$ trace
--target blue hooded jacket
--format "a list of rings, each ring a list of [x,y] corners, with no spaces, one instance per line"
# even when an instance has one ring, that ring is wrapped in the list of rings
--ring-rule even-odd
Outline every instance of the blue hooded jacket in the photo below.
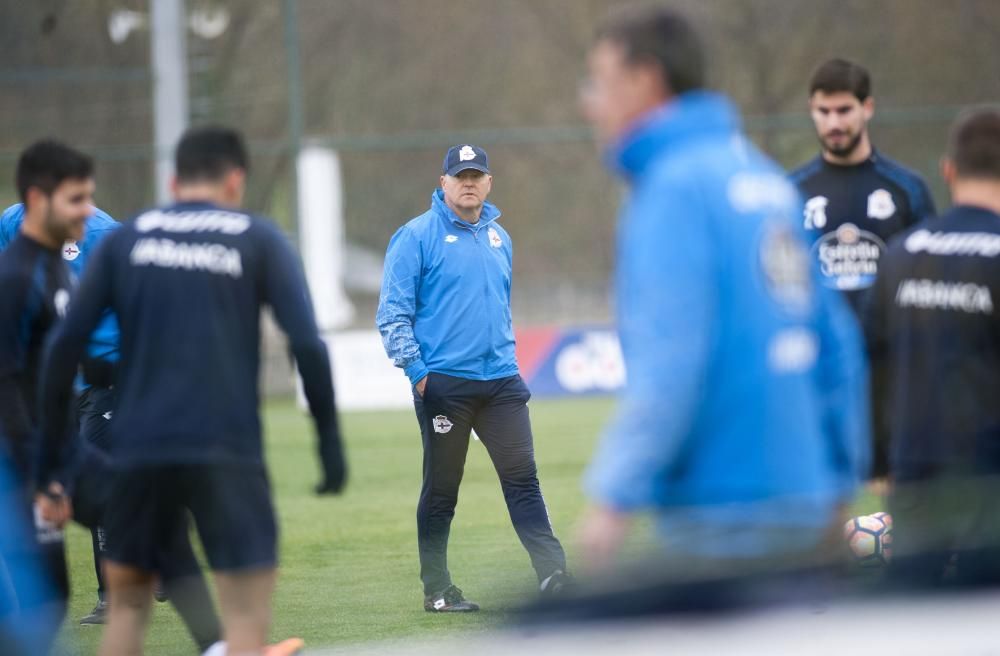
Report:
[[[63,257],[77,281],[82,277],[88,259],[101,240],[121,225],[105,212],[95,207],[93,212],[86,221],[83,240],[78,243],[67,243],[63,250]],[[92,336],[88,349],[88,356],[113,361],[118,361],[119,330],[117,321],[113,314],[108,311]],[[24,205],[19,203],[7,208],[0,217],[0,251],[4,250],[18,233],[24,217]]]
[[[397,367],[401,367],[414,385],[430,371],[473,380],[491,380],[518,374],[510,302],[512,262],[512,247],[509,234],[496,222],[501,213],[493,204],[485,203],[478,223],[472,225],[458,217],[445,203],[442,190],[433,192],[430,210],[403,225],[390,240],[385,260],[383,279],[376,320],[387,353]]]
[[[623,512],[652,509],[658,513],[663,535],[678,549],[705,555],[744,556],[812,546],[833,518],[835,507],[852,496],[869,458],[867,373],[859,330],[841,297],[821,285],[801,225],[801,202],[782,172],[741,134],[737,115],[727,100],[717,94],[700,91],[683,94],[645,117],[610,152],[611,164],[632,186],[621,215],[618,235],[617,314],[628,379],[613,422],[606,430],[586,477],[586,488],[595,501]],[[801,544],[774,545],[771,536],[794,534]]]

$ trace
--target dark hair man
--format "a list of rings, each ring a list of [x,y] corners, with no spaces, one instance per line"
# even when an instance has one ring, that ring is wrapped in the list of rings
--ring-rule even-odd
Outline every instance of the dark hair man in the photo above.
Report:
[[[514,528],[531,558],[543,595],[559,593],[569,580],[562,546],[554,535],[538,482],[527,402],[531,394],[518,373],[510,308],[512,239],[497,221],[501,212],[486,200],[493,184],[486,152],[474,145],[450,147],[445,157],[439,188],[432,194],[431,209],[400,227],[389,243],[376,321],[388,354],[413,382],[413,399],[424,445],[423,482],[417,514],[419,552],[426,612],[468,612],[480,609],[453,584],[447,566],[447,544],[472,429],[480,437],[496,468]]]
[[[72,467],[65,474],[67,488],[72,488],[73,518],[91,531],[98,588],[98,601],[92,612],[80,619],[82,625],[104,624],[108,605],[101,561],[107,544],[102,525],[104,511],[110,503],[107,451],[110,447],[110,427],[115,405],[114,371],[118,360],[119,331],[115,316],[108,310],[91,337],[83,363],[83,376],[78,381],[77,412],[80,436],[88,446],[82,448]],[[179,539],[161,545],[165,554],[159,585],[171,600],[188,627],[194,640],[203,651],[220,640],[221,630],[211,598],[189,540]],[[84,237],[78,241],[68,241],[61,247],[61,255],[74,277],[79,280],[91,255],[105,238],[121,225],[99,208],[93,207],[85,223]],[[5,210],[0,217],[0,251],[6,249],[19,232],[25,216],[25,204],[18,203]]]
[[[16,185],[26,212],[18,234],[0,255],[0,434],[0,458],[14,474],[8,481],[12,486],[0,491],[5,506],[20,510],[26,530],[17,535],[30,534],[35,538],[4,545],[2,552],[6,577],[13,577],[13,586],[4,585],[0,595],[0,611],[10,623],[33,626],[24,644],[9,649],[14,653],[45,653],[61,621],[68,588],[62,532],[37,515],[32,519],[31,469],[33,451],[39,447],[34,439],[41,421],[36,400],[44,343],[50,331],[66,312],[73,284],[71,275],[60,253],[66,242],[81,240],[94,193],[93,164],[89,157],[55,141],[39,141],[23,151],[17,164]],[[54,592],[25,596],[28,585],[20,585],[18,579],[40,555],[44,560]],[[54,626],[39,626],[31,617],[39,613],[50,616]],[[19,596],[15,599],[4,598],[9,593]]]
[[[99,449],[106,449],[108,428],[112,413],[114,393],[112,381],[114,367],[118,357],[118,331],[116,319],[108,312],[92,337],[85,363],[85,374],[80,382],[81,393],[77,402],[81,436]],[[81,278],[85,263],[98,244],[120,224],[104,211],[94,207],[85,224],[84,238],[79,241],[67,241],[61,249],[61,254],[76,279]],[[100,557],[103,550],[103,529],[96,525],[91,529],[96,578],[98,583],[98,601],[92,612],[80,620],[82,624],[103,624],[107,606]],[[4,250],[17,235],[25,215],[24,203],[18,203],[6,209],[0,217],[0,250]]]
[[[941,170],[955,205],[937,220],[921,223],[894,239],[886,253],[864,315],[873,364],[884,363],[888,370],[887,412],[891,429],[889,458],[892,480],[890,507],[894,519],[893,572],[904,583],[940,584],[956,551],[954,575],[961,584],[1000,584],[1000,307],[1000,136],[1000,109],[993,107],[966,111],[954,124]]]
[[[892,236],[935,213],[933,200],[925,182],[919,175],[890,159],[873,148],[868,127],[875,110],[870,73],[858,64],[841,59],[831,59],[818,67],[809,83],[809,109],[821,147],[821,154],[792,173],[791,178],[805,198],[804,225],[813,240],[812,255],[817,260],[826,285],[844,292],[856,313],[863,297],[874,281],[886,244]],[[888,431],[885,418],[881,414],[884,404],[876,402],[874,408],[874,446],[873,475],[883,477],[887,467],[885,448]],[[884,372],[873,366],[871,390],[876,401],[881,397],[886,384]]]
[[[319,492],[337,492],[346,480],[327,350],[319,336],[300,265],[286,241],[272,223],[240,210],[249,160],[240,134],[227,128],[207,127],[188,130],[176,148],[175,204],[143,212],[107,238],[85,274],[79,292],[48,353],[42,383],[47,419],[52,421],[38,484],[47,485],[63,453],[60,415],[72,384],[72,363],[80,359],[89,336],[107,307],[119,317],[122,339],[118,378],[119,396],[111,429],[111,452],[115,470],[112,486],[115,502],[105,515],[109,546],[106,568],[112,603],[101,654],[140,652],[151,601],[153,574],[159,568],[157,542],[177,536],[190,510],[216,579],[228,652],[258,653],[267,637],[276,563],[276,527],[262,452],[257,400],[261,306],[268,304],[287,335],[301,374],[319,438],[324,477]]]
[[[804,225],[815,240],[812,249],[828,286],[845,291],[852,306],[857,311],[862,292],[873,284],[885,244],[893,235],[934,214],[933,200],[923,178],[874,149],[867,127],[875,112],[869,72],[858,64],[841,59],[833,59],[824,63],[814,72],[809,85],[809,109],[821,147],[821,154],[792,173],[791,178],[805,198]]]

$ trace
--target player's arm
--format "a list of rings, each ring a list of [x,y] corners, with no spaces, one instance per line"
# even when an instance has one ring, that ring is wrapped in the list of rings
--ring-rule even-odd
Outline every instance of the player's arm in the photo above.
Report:
[[[285,239],[276,229],[265,234],[266,261],[264,275],[264,298],[271,307],[276,320],[289,339],[290,348],[296,361],[319,440],[319,452],[324,478],[317,488],[317,493],[335,493],[341,490],[346,481],[347,471],[335,403],[335,396],[331,373],[329,352],[318,331],[306,281],[298,260]]]
[[[889,367],[889,311],[894,301],[889,289],[891,276],[892,258],[891,250],[882,257],[876,282],[869,290],[862,303],[860,316],[864,333],[872,381],[869,392],[872,419],[873,439],[873,463],[872,476],[879,478],[884,477],[889,473],[888,454],[888,444],[890,436],[890,420],[889,397],[891,378]]]
[[[73,383],[91,335],[98,324],[106,308],[110,306],[112,295],[112,244],[110,238],[97,249],[76,293],[71,301],[65,318],[54,329],[45,352],[39,385],[41,428],[41,442],[36,482],[38,490],[46,490],[67,463],[72,452],[72,437],[76,434],[73,410]]]
[[[428,370],[421,356],[420,348],[414,333],[417,297],[423,263],[421,245],[408,226],[402,226],[390,240],[385,259],[384,272],[376,318],[377,327],[382,337],[384,348],[396,367],[403,368],[411,383],[415,385],[426,377]]]
[[[675,461],[705,392],[704,378],[716,321],[717,290],[710,229],[702,200],[690,185],[661,187],[633,198],[629,227],[623,238],[618,285],[619,327],[628,379],[616,412],[599,445],[585,478],[586,489],[597,505],[621,513],[630,513],[654,504],[663,496],[668,471]]]
[[[12,454],[19,465],[26,465],[27,449],[31,436],[32,426],[29,410],[22,395],[18,382],[18,374],[23,369],[27,355],[27,332],[25,328],[33,319],[27,314],[29,310],[27,301],[30,281],[10,274],[0,279],[0,437],[9,440]]]

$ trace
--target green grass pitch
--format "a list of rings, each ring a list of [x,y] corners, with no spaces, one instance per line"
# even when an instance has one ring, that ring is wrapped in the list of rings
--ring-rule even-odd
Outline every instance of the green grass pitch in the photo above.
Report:
[[[319,478],[311,426],[306,416],[289,401],[272,401],[265,406],[267,456],[281,530],[281,564],[274,604],[273,639],[300,636],[312,647],[342,646],[366,642],[484,631],[502,625],[512,609],[535,593],[536,582],[527,557],[510,524],[499,485],[484,447],[472,440],[450,544],[449,565],[456,583],[485,609],[481,613],[461,616],[439,616],[423,612],[416,551],[415,508],[420,485],[421,451],[419,432],[412,411],[342,414],[342,424],[351,466],[349,488],[342,496],[317,498],[310,491]],[[567,547],[572,568],[572,530],[584,503],[579,479],[614,404],[604,397],[530,403],[542,487],[557,535]],[[95,654],[101,628],[79,626],[76,621],[91,609],[96,598],[89,533],[74,525],[67,534],[73,591],[70,610],[62,641],[67,654]],[[155,604],[146,653],[167,656],[196,654],[194,645],[170,604]],[[878,511],[875,499],[866,496],[859,501],[857,514]]]
[[[309,419],[289,401],[268,402],[263,414],[267,433],[267,457],[281,530],[280,573],[274,604],[273,638],[300,636],[313,647],[485,630],[502,623],[508,611],[535,592],[536,581],[528,559],[511,526],[495,472],[482,444],[472,440],[449,549],[449,565],[455,582],[485,610],[470,616],[438,616],[423,612],[416,548],[415,511],[421,476],[421,443],[413,411],[341,414],[351,470],[348,490],[339,497],[315,497],[310,490],[319,479],[314,440]],[[531,402],[531,409],[541,483],[557,535],[570,547],[572,527],[585,502],[580,491],[580,474],[592,452],[598,433],[614,406],[609,398]],[[92,609],[96,596],[89,533],[74,525],[67,534],[73,592],[63,642],[69,654],[95,654],[101,628],[77,626],[78,619]],[[197,650],[170,604],[156,604],[147,640],[147,653],[167,656],[195,654]]]

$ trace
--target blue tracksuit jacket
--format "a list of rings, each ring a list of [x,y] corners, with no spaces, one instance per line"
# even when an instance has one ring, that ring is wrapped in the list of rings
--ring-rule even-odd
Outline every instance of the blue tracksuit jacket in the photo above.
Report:
[[[741,134],[737,114],[725,99],[708,91],[686,93],[644,118],[610,153],[612,164],[632,188],[620,217],[617,281],[618,319],[628,379],[615,418],[605,433],[585,480],[594,500],[623,511],[655,509],[663,531],[676,548],[722,556],[756,555],[784,547],[808,548],[833,517],[833,508],[850,497],[866,469],[870,446],[867,399],[867,373],[859,329],[841,297],[820,284],[819,272],[810,262],[798,195],[782,173]],[[768,544],[767,527],[802,527],[802,545]]]
[[[390,240],[385,260],[384,274],[376,320],[387,353],[397,367],[402,367],[412,383],[416,383],[430,371],[473,380],[492,380],[517,374],[510,303],[512,260],[512,248],[509,234],[496,222],[501,212],[490,203],[485,203],[479,222],[474,225],[463,221],[445,204],[442,190],[434,191],[430,210],[403,225]]]

